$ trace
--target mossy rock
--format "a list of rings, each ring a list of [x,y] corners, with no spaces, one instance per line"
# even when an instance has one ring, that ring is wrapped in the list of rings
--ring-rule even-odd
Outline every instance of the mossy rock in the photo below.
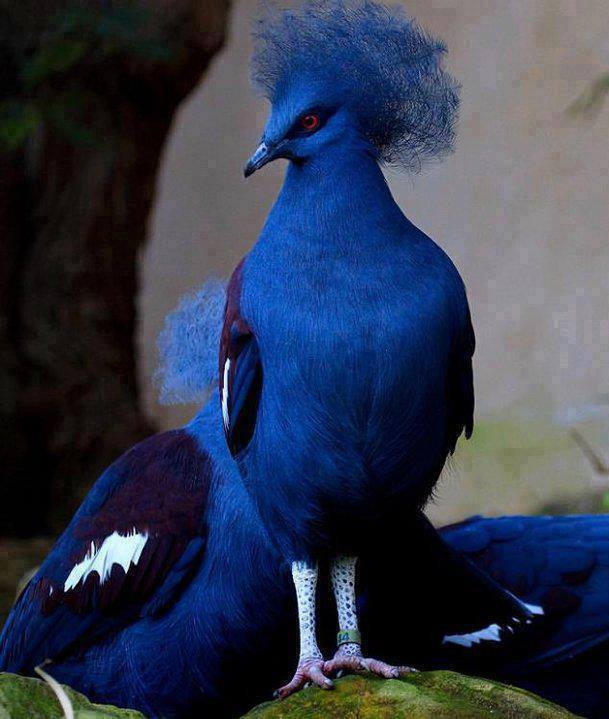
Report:
[[[47,684],[40,680],[7,673],[0,673],[0,719],[61,719],[64,715],[56,696]],[[74,709],[75,719],[145,719],[141,713],[131,710],[121,709],[111,706],[93,704],[83,695],[78,693],[67,687],[64,688],[72,703]]]
[[[412,674],[404,679],[388,680],[356,676],[346,677],[335,682],[335,690],[327,691],[311,687],[283,701],[268,702],[257,707],[245,715],[248,719],[485,719],[574,719],[575,715],[560,707],[523,690],[499,683],[445,671]]]

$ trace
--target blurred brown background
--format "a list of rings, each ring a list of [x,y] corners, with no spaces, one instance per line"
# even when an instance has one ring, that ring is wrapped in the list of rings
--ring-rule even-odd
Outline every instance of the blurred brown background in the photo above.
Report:
[[[151,380],[156,360],[156,338],[164,317],[183,294],[212,274],[226,275],[254,241],[281,182],[283,167],[277,162],[246,183],[241,170],[263,127],[266,105],[252,96],[248,85],[249,21],[255,10],[255,0],[197,0],[122,2],[52,2],[43,8],[32,2],[1,2],[3,64],[0,112],[3,247],[1,259],[2,434],[1,534],[33,536],[56,533],[104,464],[142,435],[187,420],[196,407],[159,407]],[[462,443],[431,512],[441,522],[474,512],[605,511],[609,504],[609,324],[609,102],[603,103],[609,67],[609,5],[601,0],[412,0],[404,5],[425,27],[448,41],[450,69],[463,85],[460,133],[455,155],[416,178],[388,172],[391,187],[407,215],[449,252],[468,284],[478,342],[476,358],[477,429],[472,443]],[[22,567],[17,541],[0,542],[5,561]],[[34,540],[32,558],[41,553],[40,540]]]

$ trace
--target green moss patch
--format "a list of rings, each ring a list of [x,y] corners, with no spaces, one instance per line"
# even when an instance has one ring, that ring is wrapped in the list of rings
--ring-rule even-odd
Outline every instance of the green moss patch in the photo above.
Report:
[[[48,685],[41,680],[4,673],[0,673],[0,719],[61,719],[64,715],[57,699]],[[64,687],[73,704],[76,719],[145,719],[142,714],[136,711],[121,709],[111,706],[104,706],[91,703],[82,695],[68,688]]]
[[[486,719],[572,719],[575,715],[530,693],[504,684],[444,671],[414,674],[401,680],[387,680],[365,677],[347,677],[336,682],[334,690],[326,691],[315,688],[309,688],[283,701],[268,702],[255,708],[245,716],[249,719]]]

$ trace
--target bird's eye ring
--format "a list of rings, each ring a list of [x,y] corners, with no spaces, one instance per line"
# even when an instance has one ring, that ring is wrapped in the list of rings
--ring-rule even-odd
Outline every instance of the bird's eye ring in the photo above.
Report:
[[[319,116],[315,114],[310,113],[303,116],[300,121],[302,128],[307,131],[311,132],[319,127],[320,121]]]

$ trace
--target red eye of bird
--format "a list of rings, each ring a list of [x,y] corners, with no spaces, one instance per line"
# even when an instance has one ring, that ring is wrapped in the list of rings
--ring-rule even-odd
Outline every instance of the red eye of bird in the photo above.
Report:
[[[315,130],[319,125],[320,120],[318,116],[314,114],[306,114],[301,119],[301,124],[304,129],[309,132]]]

